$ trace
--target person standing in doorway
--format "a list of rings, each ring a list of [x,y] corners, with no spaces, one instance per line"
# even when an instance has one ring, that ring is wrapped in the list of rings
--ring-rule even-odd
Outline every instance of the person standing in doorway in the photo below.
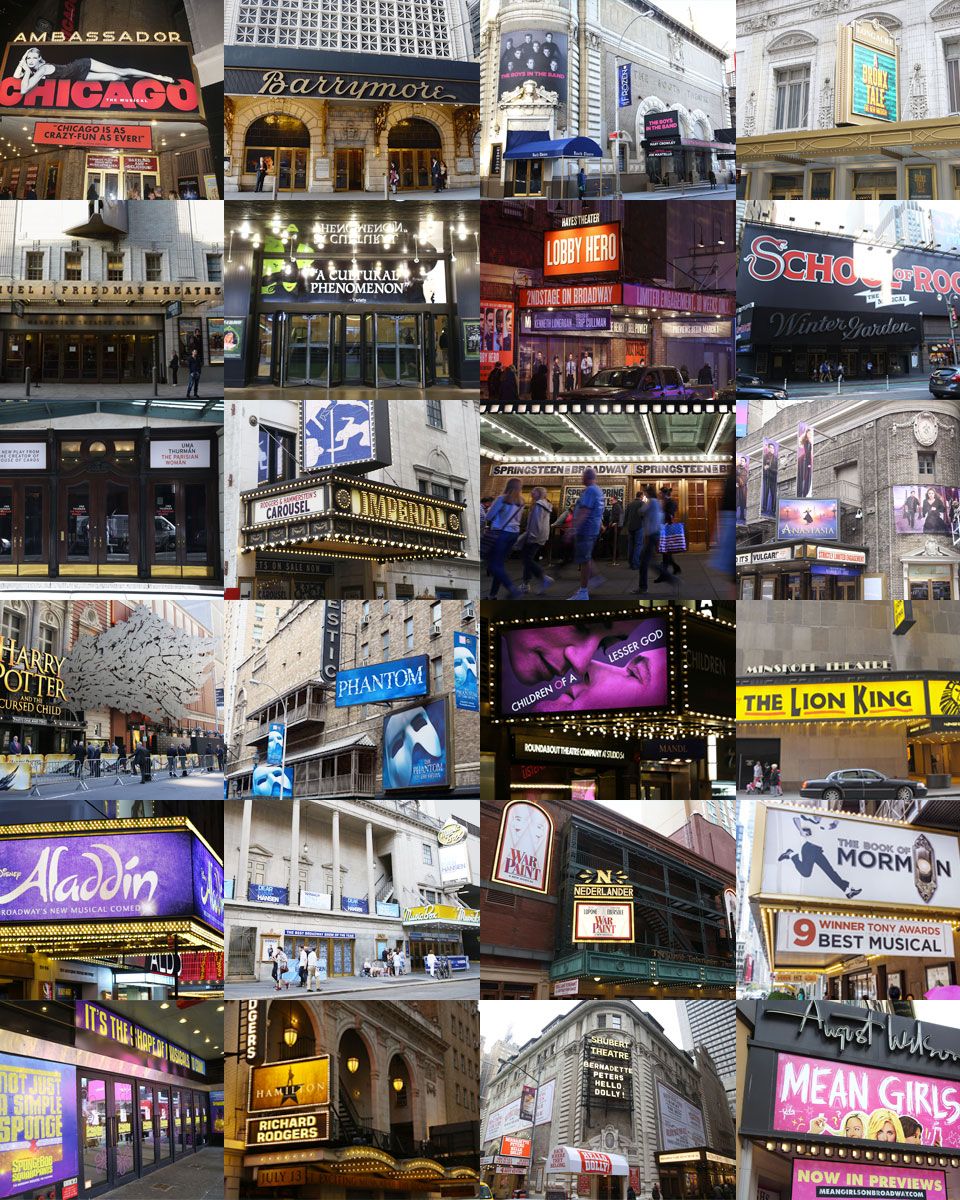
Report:
[[[267,159],[262,155],[257,158],[256,173],[255,192],[262,192],[264,183],[267,173]]]
[[[190,353],[188,365],[189,373],[188,386],[186,394],[186,398],[190,398],[192,391],[195,398],[199,399],[199,383],[201,375],[202,363],[199,352],[195,347]]]
[[[576,385],[576,362],[572,351],[568,356],[565,367],[565,379],[564,384],[565,390],[570,391],[575,389]]]
[[[171,378],[170,381],[174,386],[178,386],[178,374],[180,363],[178,352],[175,349],[168,364]]]

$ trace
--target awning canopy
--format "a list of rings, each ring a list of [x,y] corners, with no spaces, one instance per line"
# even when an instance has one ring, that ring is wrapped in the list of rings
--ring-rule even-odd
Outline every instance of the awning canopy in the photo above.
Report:
[[[508,152],[528,144],[538,142],[547,142],[551,139],[548,130],[508,130],[505,149]]]
[[[590,157],[603,158],[602,148],[592,139],[585,137],[568,138],[524,143],[506,151],[504,157],[508,159],[560,159]]]
[[[565,1146],[559,1146],[550,1151],[546,1174],[572,1172],[579,1174],[591,1174],[621,1176],[629,1176],[628,1160],[623,1156]]]

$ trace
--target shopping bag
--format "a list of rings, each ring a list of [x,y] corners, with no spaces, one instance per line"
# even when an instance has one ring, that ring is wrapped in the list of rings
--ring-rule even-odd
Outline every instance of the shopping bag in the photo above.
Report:
[[[662,528],[660,534],[659,549],[661,553],[674,553],[686,550],[686,539],[684,525],[680,522],[675,522]]]

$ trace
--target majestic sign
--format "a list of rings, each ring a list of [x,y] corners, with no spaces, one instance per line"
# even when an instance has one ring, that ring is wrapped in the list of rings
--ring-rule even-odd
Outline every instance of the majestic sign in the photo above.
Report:
[[[335,706],[343,707],[425,695],[429,693],[428,658],[425,654],[380,664],[337,672]]]
[[[104,920],[117,921],[184,916],[200,920],[223,933],[223,867],[196,835],[186,831],[145,829],[139,821],[128,830],[90,834],[75,832],[67,825],[62,833],[50,836],[0,835],[0,919],[4,924],[61,923]]]
[[[518,98],[528,80],[549,93],[554,93],[560,105],[565,106],[567,98],[567,63],[568,43],[566,34],[549,30],[520,30],[501,35],[500,47],[498,99],[516,94]]]
[[[454,773],[453,724],[449,695],[445,695],[396,710],[384,717],[382,742],[383,750],[382,782],[384,791],[452,786]]]
[[[793,1164],[793,1178],[790,1194],[792,1200],[862,1200],[946,1200],[948,1192],[945,1172],[926,1168],[922,1166],[904,1167],[873,1163],[845,1163],[828,1160],[796,1159]]]
[[[499,634],[499,660],[500,668],[498,712],[515,719],[526,715],[586,713],[614,710],[646,709],[666,706],[669,698],[667,624],[664,617],[613,621],[587,620],[576,624],[538,625],[503,629]]]
[[[152,133],[150,125],[84,124],[69,122],[56,122],[36,121],[34,128],[33,140],[35,145],[46,145],[92,147],[106,147],[124,149],[152,150]]]
[[[41,116],[89,118],[97,111],[114,117],[118,112],[163,119],[203,119],[202,103],[193,65],[191,45],[183,42],[140,42],[136,45],[96,45],[96,58],[84,54],[85,45],[64,44],[24,45],[23,41],[8,43],[0,71],[0,109]]]
[[[960,851],[957,836],[914,828],[880,827],[874,822],[841,814],[827,816],[809,811],[769,806],[765,811],[761,892],[769,895],[790,896],[806,899],[857,899],[860,907],[874,903],[933,909],[960,909]]]
[[[894,529],[899,534],[950,535],[952,525],[960,515],[960,488],[919,484],[910,486],[896,486],[892,487],[893,501]]]
[[[156,1060],[164,1065],[202,1075],[206,1074],[205,1061],[187,1049],[137,1024],[120,1014],[88,1001],[75,1001],[75,1025],[79,1031],[92,1034],[142,1056]]]
[[[0,1053],[0,1196],[6,1197],[48,1188],[51,1194],[61,1194],[55,1183],[76,1176],[78,1159],[76,1069],[72,1066]]]
[[[780,498],[778,502],[777,519],[777,540],[812,538],[824,540],[835,540],[839,538],[839,501],[835,499],[788,499]]]
[[[301,402],[303,471],[324,470],[359,464],[369,469],[375,466],[388,466],[391,462],[389,414],[386,401],[366,400],[305,400]]]
[[[250,1075],[248,1099],[248,1112],[254,1113],[266,1111],[296,1109],[329,1104],[330,1055],[321,1056],[253,1067]]]
[[[523,330],[535,333],[570,332],[589,332],[601,330],[609,330],[611,326],[611,309],[554,311],[529,309],[524,311],[522,321]]]
[[[658,1109],[661,1149],[665,1151],[683,1150],[693,1148],[703,1147],[707,1145],[703,1116],[701,1109],[690,1103],[674,1090],[657,1080],[657,1105]]]
[[[793,1134],[905,1144],[909,1138],[903,1124],[909,1118],[910,1142],[944,1149],[960,1147],[960,1085],[954,1079],[912,1075],[838,1061],[781,1053],[777,1054],[777,1070],[772,1129]]]
[[[632,1043],[629,1038],[612,1033],[599,1032],[588,1035],[584,1042],[584,1069],[587,1075],[588,1091],[588,1103],[602,1103],[609,1106],[627,1106],[631,1105],[633,1086]]]
[[[320,675],[324,682],[333,684],[339,671],[341,637],[343,614],[343,602],[339,600],[325,600],[324,605],[323,630],[323,641],[321,655]]]
[[[633,920],[633,903],[597,903],[590,901],[575,900],[573,904],[573,924],[572,941],[576,943],[593,942],[608,942],[633,943],[635,939]]]
[[[779,912],[776,917],[777,932],[776,945],[777,952],[813,956],[822,961],[835,955],[901,955],[913,957],[953,957],[952,925],[936,922],[849,916]]]
[[[329,1108],[323,1108],[316,1111],[266,1117],[246,1118],[246,1144],[248,1148],[302,1145],[315,1145],[329,1140]]]
[[[210,440],[181,439],[183,440],[162,440],[150,441],[150,467],[160,469],[173,469],[210,468]]]
[[[542,308],[617,305],[623,304],[623,284],[587,284],[552,287],[520,288],[520,308]]]
[[[619,271],[621,258],[620,231],[619,222],[596,226],[548,231],[544,235],[544,276],[566,276],[582,274],[600,274]]]
[[[455,705],[458,709],[469,711],[479,711],[478,646],[478,638],[476,634],[453,631],[454,653]]]
[[[540,893],[547,893],[550,885],[549,873],[554,831],[553,819],[545,809],[529,801],[514,800],[505,805],[502,814],[492,875],[492,880]]]

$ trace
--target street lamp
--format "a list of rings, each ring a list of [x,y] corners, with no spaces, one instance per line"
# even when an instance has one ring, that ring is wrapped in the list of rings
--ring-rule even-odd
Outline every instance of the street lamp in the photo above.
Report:
[[[620,66],[619,52],[626,34],[637,19],[654,17],[654,10],[645,8],[637,13],[631,18],[618,41],[615,53],[615,150],[616,176],[616,198],[621,198],[620,175],[620,123],[619,119],[620,103],[619,64]]]
[[[346,1065],[349,1073],[354,1074],[359,1070],[359,1061],[357,1057],[351,1056],[347,1061]]]

